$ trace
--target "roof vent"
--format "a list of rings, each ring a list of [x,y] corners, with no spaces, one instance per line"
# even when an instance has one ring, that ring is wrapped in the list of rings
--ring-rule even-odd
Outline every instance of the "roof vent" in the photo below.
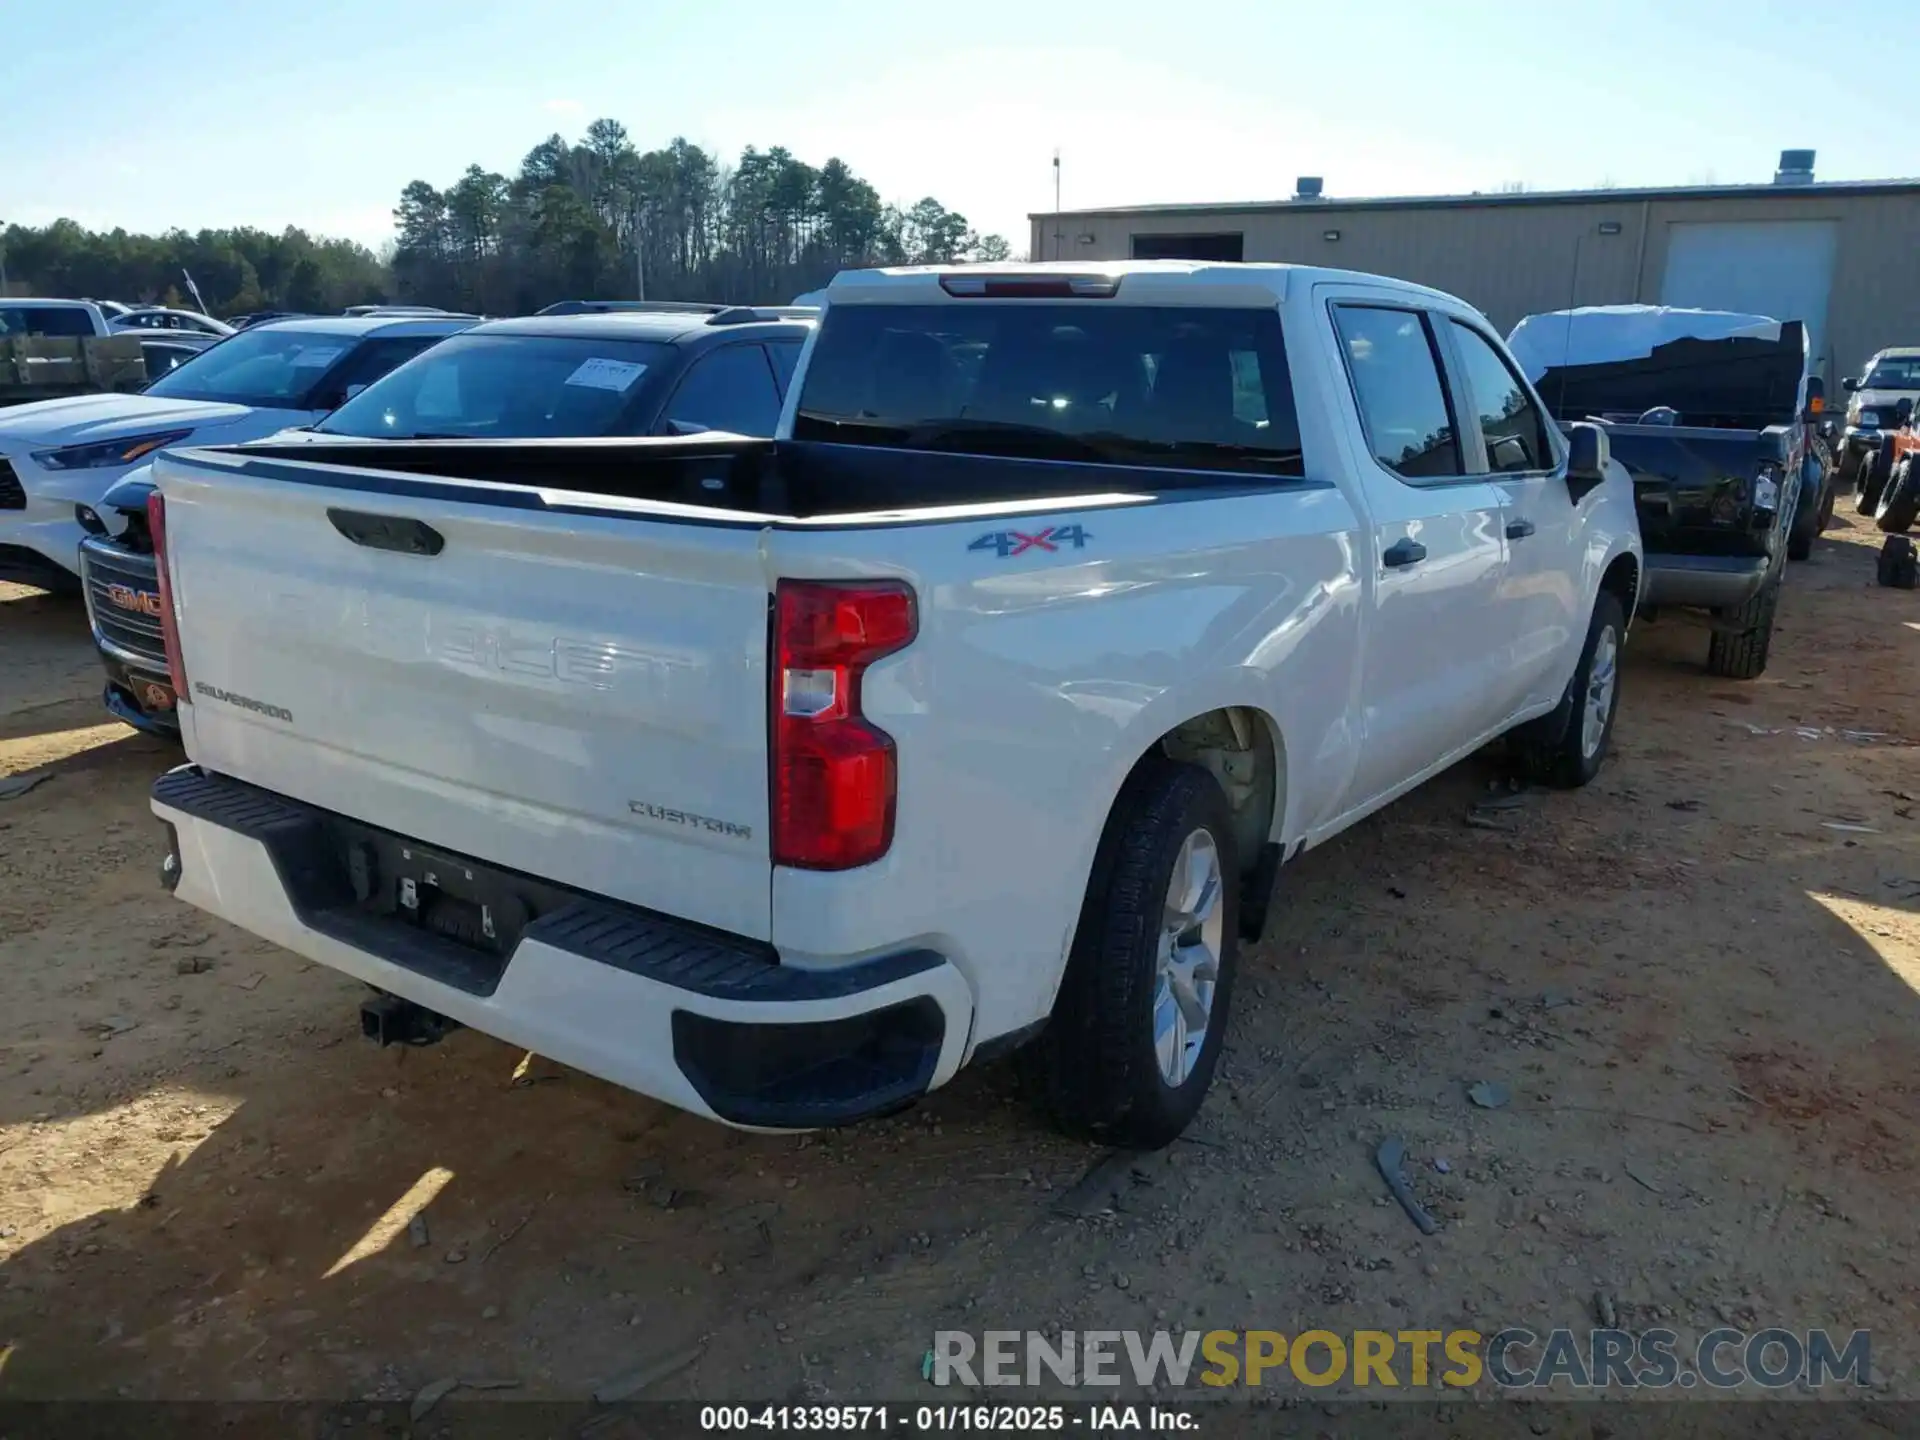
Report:
[[[1295,200],[1317,200],[1323,198],[1323,178],[1318,176],[1301,176],[1296,179]]]
[[[1807,149],[1784,150],[1780,153],[1779,164],[1773,181],[1777,185],[1803,185],[1813,183],[1816,151]]]

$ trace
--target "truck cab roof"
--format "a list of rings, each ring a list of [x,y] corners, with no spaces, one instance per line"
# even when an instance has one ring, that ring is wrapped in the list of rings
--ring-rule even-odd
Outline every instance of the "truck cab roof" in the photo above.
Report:
[[[541,314],[489,322],[475,328],[479,334],[589,338],[667,343],[693,343],[707,337],[717,340],[751,338],[779,334],[804,335],[814,321],[812,313],[743,307],[718,309],[618,309]]]
[[[1335,283],[1361,285],[1464,306],[1464,302],[1446,292],[1402,280],[1364,272],[1286,263],[1236,263],[1174,260],[1128,260],[899,266],[839,272],[823,294],[829,305],[853,303],[941,303],[972,298],[1117,298],[1129,303],[1245,307],[1283,302],[1294,284]]]

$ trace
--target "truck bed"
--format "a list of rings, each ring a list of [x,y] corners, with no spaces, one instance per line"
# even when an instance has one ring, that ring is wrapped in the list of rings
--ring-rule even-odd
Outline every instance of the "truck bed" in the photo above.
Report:
[[[245,474],[396,496],[458,498],[467,486],[493,491],[488,502],[557,512],[605,510],[621,501],[638,502],[658,514],[701,518],[709,524],[832,523],[981,504],[1043,505],[1061,497],[1125,499],[1177,490],[1233,491],[1274,486],[1271,473],[1242,479],[1229,471],[1106,465],[1097,462],[918,452],[905,462],[900,452],[874,446],[729,437],[644,439],[336,441],[288,445],[259,442],[238,447],[182,452],[204,463]]]

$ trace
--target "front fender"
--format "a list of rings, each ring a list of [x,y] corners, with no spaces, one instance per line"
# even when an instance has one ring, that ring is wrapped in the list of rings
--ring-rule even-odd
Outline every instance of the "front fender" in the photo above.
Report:
[[[1608,570],[1623,556],[1631,556],[1638,573],[1636,592],[1628,608],[1629,625],[1646,585],[1646,566],[1631,474],[1621,462],[1609,459],[1605,481],[1583,501],[1576,514],[1583,533],[1581,589],[1590,614]],[[1575,653],[1566,671],[1571,676],[1586,635],[1584,619],[1576,629]]]

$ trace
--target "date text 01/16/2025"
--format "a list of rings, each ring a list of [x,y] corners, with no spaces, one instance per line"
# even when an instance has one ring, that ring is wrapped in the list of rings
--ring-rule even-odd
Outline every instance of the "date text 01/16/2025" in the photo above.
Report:
[[[1193,1433],[1201,1427],[1195,1410],[1156,1406],[1114,1405],[900,1405],[736,1405],[702,1406],[699,1419],[702,1432],[793,1431],[797,1432],[854,1431],[925,1433],[1069,1433],[1075,1431],[1105,1433],[1121,1430]]]

